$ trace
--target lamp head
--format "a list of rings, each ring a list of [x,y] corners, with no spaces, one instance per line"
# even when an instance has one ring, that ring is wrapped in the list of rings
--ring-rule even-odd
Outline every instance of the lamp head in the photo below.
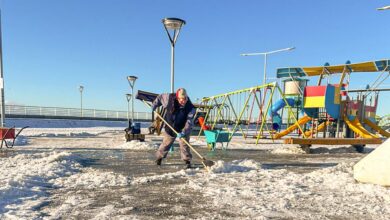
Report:
[[[390,8],[390,6],[383,6],[385,7],[377,8],[377,10],[389,10]]]
[[[126,94],[127,101],[130,101],[132,96],[131,94]]]
[[[132,83],[136,81],[138,77],[134,76],[129,76],[127,77],[128,81]]]
[[[186,24],[187,23],[183,20],[178,18],[164,18],[163,20],[162,18],[162,23],[163,23],[166,29],[179,30],[182,26]]]

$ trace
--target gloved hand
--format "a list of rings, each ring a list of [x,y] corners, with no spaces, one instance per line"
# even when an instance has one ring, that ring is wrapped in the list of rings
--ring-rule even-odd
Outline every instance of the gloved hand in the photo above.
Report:
[[[182,132],[181,132],[177,134],[177,137],[180,138],[184,138],[185,136],[186,135]]]

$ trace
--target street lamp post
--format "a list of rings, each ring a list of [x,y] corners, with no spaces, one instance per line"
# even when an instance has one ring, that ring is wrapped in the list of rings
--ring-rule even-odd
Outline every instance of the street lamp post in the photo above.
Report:
[[[128,103],[127,110],[127,118],[128,122],[130,118],[129,114],[130,110],[130,103],[129,105],[132,95],[130,94],[126,94],[126,98]]]
[[[174,52],[175,44],[181,29],[186,23],[184,20],[177,18],[165,18],[161,20],[163,21],[162,22],[169,38],[171,45],[171,93],[174,93]],[[170,33],[169,30],[173,30],[173,34]]]
[[[377,8],[377,10],[390,10],[390,4],[389,6],[385,6],[380,8]]]
[[[295,49],[295,47],[288,47],[290,48],[286,48],[272,51],[256,53],[249,53],[239,54],[242,56],[251,56],[264,55],[264,73],[263,84],[266,84],[267,79],[266,77],[267,61],[267,56],[270,54],[286,51],[290,51]]]
[[[128,76],[127,78],[130,86],[132,90],[131,94],[132,102],[132,107],[131,122],[134,123],[134,89],[135,81],[136,81],[138,77],[134,76]]]
[[[2,49],[2,40],[1,23],[1,11],[0,13],[0,94],[1,101],[0,112],[1,116],[0,125],[2,127],[4,127],[5,121],[5,103],[4,86],[3,69]]]
[[[80,95],[80,99],[81,103],[80,108],[81,117],[83,117],[83,99],[82,95],[84,88],[84,86],[80,85],[79,87]]]

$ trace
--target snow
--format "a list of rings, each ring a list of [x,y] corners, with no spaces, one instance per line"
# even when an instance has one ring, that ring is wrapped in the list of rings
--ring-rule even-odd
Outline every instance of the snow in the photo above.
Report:
[[[36,217],[33,209],[48,200],[48,195],[47,190],[53,185],[50,181],[63,176],[68,176],[77,172],[81,168],[77,163],[73,162],[71,154],[64,152],[52,152],[50,153],[22,154],[7,158],[1,158],[0,163],[1,168],[0,173],[1,178],[0,181],[0,213],[5,213],[4,217],[9,217],[14,216],[20,218],[27,218]]]
[[[361,213],[367,213],[380,219],[387,219],[390,215],[390,194],[388,189],[380,186],[365,184],[357,184],[352,177],[352,165],[355,163],[342,163],[335,167],[326,168],[303,175],[292,173],[285,170],[271,170],[256,168],[253,162],[245,161],[239,163],[249,163],[248,169],[244,169],[245,165],[238,169],[236,163],[222,165],[223,168],[217,168],[218,171],[224,171],[217,175],[214,173],[206,178],[202,176],[190,180],[187,187],[203,192],[208,196],[213,199],[213,205],[221,208],[228,207],[239,212],[243,213],[251,218],[271,217],[276,218],[324,219],[330,216],[339,216],[348,213],[352,213],[359,209]],[[315,212],[306,213],[295,208],[302,207],[309,210],[315,208]]]
[[[299,147],[297,146],[286,146],[288,147],[283,147],[275,149],[272,150],[271,153],[276,154],[304,154],[308,153],[306,152]]]
[[[159,146],[160,145],[146,142],[141,142],[137,140],[131,140],[133,141],[126,142],[120,145],[116,146],[115,147],[115,148],[122,149],[139,150],[157,150]]]
[[[225,163],[224,161],[220,160],[219,160],[210,168],[210,172],[215,173],[223,173],[242,172],[247,172],[251,170],[259,169],[261,166],[260,164],[252,160],[235,160],[230,163]]]
[[[0,219],[26,219],[43,218],[40,208],[55,200],[62,202],[49,209],[50,213],[45,219],[67,218],[69,214],[87,213],[95,219],[137,219],[141,218],[132,212],[133,207],[123,207],[107,202],[104,206],[97,209],[90,209],[89,205],[96,201],[84,192],[88,192],[125,187],[141,187],[145,185],[156,184],[165,180],[185,179],[184,183],[173,186],[183,195],[190,189],[208,198],[215,210],[224,209],[235,213],[239,213],[249,219],[289,218],[294,219],[321,219],[365,217],[379,219],[390,219],[390,189],[378,185],[357,183],[353,177],[352,167],[360,159],[353,155],[353,148],[346,146],[319,146],[312,149],[316,154],[351,154],[352,156],[334,166],[320,168],[310,172],[299,173],[284,169],[271,169],[252,159],[241,159],[228,162],[218,159],[208,173],[201,168],[161,173],[150,173],[136,176],[83,166],[76,149],[126,150],[128,152],[149,152],[157,149],[161,138],[152,138],[143,142],[135,141],[125,142],[124,138],[117,138],[121,134],[126,124],[86,121],[78,122],[67,120],[58,121],[17,120],[7,123],[14,123],[19,128],[29,124],[31,127],[22,132],[16,141],[14,149],[1,149],[0,154]],[[298,148],[267,140],[263,142],[263,148],[275,155],[299,155],[307,153]],[[242,138],[231,142],[228,149],[254,149],[259,147],[252,144],[247,144]],[[191,138],[191,145],[206,145],[203,139]],[[122,194],[120,202],[130,202],[135,199],[130,195]],[[149,123],[143,123],[144,130]],[[39,139],[41,144],[33,144]],[[116,138],[111,137],[115,133]],[[113,160],[120,158],[109,158]]]

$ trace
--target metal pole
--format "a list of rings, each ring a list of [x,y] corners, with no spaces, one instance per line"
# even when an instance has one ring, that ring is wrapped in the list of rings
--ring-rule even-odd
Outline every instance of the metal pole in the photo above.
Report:
[[[266,83],[266,75],[267,61],[267,53],[265,53],[264,56],[264,72],[263,85],[267,84]]]
[[[132,87],[132,118],[131,119],[133,124],[134,122],[134,88],[135,80],[134,83]]]
[[[174,53],[175,45],[172,41],[171,46],[171,93],[174,93],[174,59],[175,55]]]
[[[127,111],[127,120],[131,119],[130,118],[129,114],[130,110],[130,100],[127,100],[128,104],[127,108],[128,106]]]
[[[2,51],[2,40],[1,23],[1,10],[0,12],[0,83],[1,101],[1,107],[0,105],[1,111],[1,119],[0,123],[1,127],[4,127],[5,121],[5,103],[4,86],[3,69]]]
[[[82,91],[83,93],[82,89],[80,92],[80,96],[81,100],[80,98],[81,102],[80,110],[81,112],[81,117],[83,117],[83,106],[82,102],[83,104],[82,99],[83,101],[82,96]]]

